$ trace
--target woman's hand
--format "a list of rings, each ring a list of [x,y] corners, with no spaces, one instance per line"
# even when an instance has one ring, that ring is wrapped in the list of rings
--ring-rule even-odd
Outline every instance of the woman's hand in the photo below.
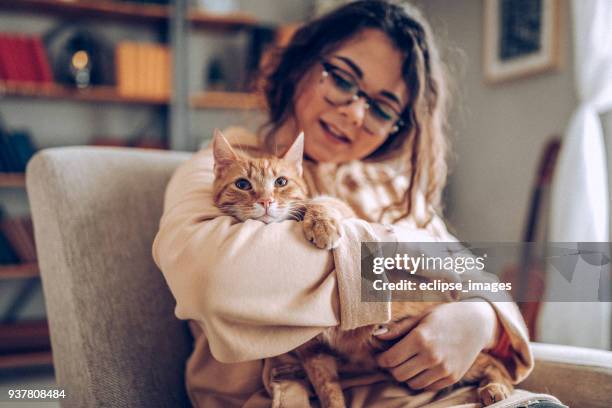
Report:
[[[397,381],[406,382],[413,389],[438,390],[458,382],[471,366],[480,352],[484,349],[493,348],[497,341],[499,330],[497,316],[491,305],[483,300],[473,302],[459,302],[442,304],[420,319],[405,319],[397,323],[388,325],[389,331],[377,336],[380,340],[391,340],[404,336],[389,349],[377,356],[377,361],[380,366],[389,370]]]

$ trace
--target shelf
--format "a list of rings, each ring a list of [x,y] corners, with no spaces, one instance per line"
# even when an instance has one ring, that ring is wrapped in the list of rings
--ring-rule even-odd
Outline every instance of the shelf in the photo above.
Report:
[[[112,20],[120,20],[134,22],[160,24],[166,22],[169,14],[167,6],[102,0],[98,1],[72,1],[50,0],[13,0],[0,2],[0,9],[19,11],[23,11],[40,14],[50,14],[57,15],[61,17],[84,18],[90,18]]]
[[[4,10],[55,15],[62,17],[81,18],[124,21],[151,24],[162,24],[168,22],[172,12],[172,8],[164,5],[147,4],[124,1],[117,1],[103,0],[95,1],[29,0],[8,0],[0,2],[0,9]],[[193,28],[203,30],[236,31],[257,25],[255,18],[248,14],[239,12],[221,15],[202,11],[191,11],[188,16],[188,20]]]
[[[265,106],[264,100],[259,95],[250,93],[226,92],[210,91],[196,94],[191,97],[191,107],[195,109],[263,109]]]
[[[39,277],[39,271],[38,264],[34,262],[31,263],[18,264],[4,265],[0,265],[0,280],[5,279],[15,279],[24,278]]]
[[[55,84],[45,84],[26,82],[7,81],[5,82],[0,82],[0,96],[22,97],[46,99],[65,99],[89,102],[116,103],[150,105],[168,105],[168,99],[163,97],[135,96],[126,96],[119,94],[114,86],[98,86],[80,90]]]
[[[0,356],[0,369],[10,369],[35,366],[53,366],[52,352],[48,350],[46,351],[31,352],[1,355]]]
[[[0,83],[0,96],[42,99],[57,99],[92,102],[150,105],[164,106],[169,103],[168,98],[161,97],[131,96],[120,95],[114,86],[99,86],[80,90],[53,84],[46,84],[8,81]],[[257,94],[234,92],[199,92],[191,97],[191,107],[195,109],[263,109],[265,105],[264,101]],[[0,175],[0,187],[13,187],[22,186],[25,184],[14,184],[19,182],[19,177]]]
[[[255,18],[245,13],[234,13],[221,15],[199,11],[192,11],[187,15],[193,29],[208,30],[235,31],[256,26],[257,22]]]
[[[22,321],[14,323],[0,324],[0,369],[13,368],[40,365],[52,365],[52,356],[50,348],[50,336],[47,320],[36,320],[34,321]]]
[[[25,174],[21,173],[0,173],[0,188],[21,188],[25,187]]]

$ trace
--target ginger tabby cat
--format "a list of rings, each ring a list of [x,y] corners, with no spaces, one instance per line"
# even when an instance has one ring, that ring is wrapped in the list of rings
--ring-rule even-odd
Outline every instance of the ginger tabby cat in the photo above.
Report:
[[[337,246],[343,235],[342,219],[354,217],[352,210],[340,200],[327,196],[308,198],[306,185],[302,178],[303,134],[299,135],[293,144],[281,158],[270,156],[255,158],[236,153],[220,132],[215,130],[213,145],[215,179],[213,184],[214,202],[219,209],[241,221],[252,219],[268,223],[292,219],[302,222],[305,238],[321,249],[331,249]],[[295,350],[313,387],[322,407],[338,408],[346,406],[338,375],[338,359],[366,371],[380,370],[374,358],[374,354],[387,348],[389,344],[376,338],[373,333],[380,325],[370,325],[347,331],[332,327],[327,329]],[[513,389],[510,377],[502,363],[488,354],[482,352],[461,380],[462,383],[479,383],[478,391],[484,406],[505,399]],[[423,315],[442,302],[392,302],[392,321]]]

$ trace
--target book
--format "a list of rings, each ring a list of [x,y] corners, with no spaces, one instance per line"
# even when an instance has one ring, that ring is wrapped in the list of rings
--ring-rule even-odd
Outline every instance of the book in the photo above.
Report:
[[[37,149],[34,144],[27,131],[23,130],[14,130],[9,137],[9,142],[12,146],[12,149],[16,157],[17,168],[16,172],[25,172],[27,164],[34,154],[36,153]]]
[[[28,162],[37,150],[27,131],[23,130],[17,130],[12,132],[4,132],[0,131],[0,162],[2,162],[2,171],[7,172],[25,172],[26,167]]]
[[[10,172],[19,172],[20,164],[15,148],[11,142],[11,137],[10,133],[0,130],[0,159],[3,163],[3,171]]]
[[[16,264],[19,262],[19,258],[15,250],[11,244],[9,240],[5,235],[2,228],[0,228],[0,264],[6,265],[7,264]],[[8,219],[5,215],[5,210],[0,205],[0,226]]]
[[[40,37],[20,34],[4,33],[0,33],[0,79],[12,81],[39,82],[48,83],[53,82],[53,76],[45,48]]]
[[[19,230],[22,236],[22,241],[24,244],[25,254],[24,252],[25,257],[21,260],[24,262],[37,262],[37,255],[32,221],[30,217],[21,217],[17,219],[17,224],[19,224]]]
[[[54,80],[53,75],[47,54],[41,38],[38,36],[34,36],[29,39],[29,42],[34,62],[36,70],[36,79],[43,83],[52,83]]]
[[[15,264],[19,263],[19,259],[17,255],[13,249],[7,238],[0,231],[0,264],[4,265],[11,264]]]
[[[37,76],[35,69],[34,62],[30,46],[28,37],[21,34],[11,34],[13,45],[12,52],[17,65],[18,76],[17,80],[25,82],[36,82]]]
[[[115,51],[115,66],[117,87],[119,94],[126,96],[133,96],[136,92],[136,73],[135,69],[136,57],[136,47],[134,42],[122,41],[117,44]]]
[[[19,68],[18,64],[15,58],[14,50],[15,46],[12,36],[7,33],[0,33],[0,57],[2,60],[3,70],[6,76],[3,79],[11,81],[19,80],[20,75]]]
[[[11,218],[3,217],[0,221],[0,233],[6,238],[17,257],[19,262],[26,263],[36,262],[37,258],[34,234],[33,229],[33,225],[30,217],[15,217]]]
[[[164,96],[170,98],[172,93],[173,85],[172,87],[173,70],[172,59],[172,55],[171,50],[167,47],[163,47],[163,56],[162,71],[164,87],[163,86],[164,92]]]
[[[125,96],[168,97],[170,92],[170,60],[168,48],[157,44],[141,42],[120,41],[117,45],[115,50],[116,56],[116,64],[115,68],[117,80],[117,87],[120,94]]]

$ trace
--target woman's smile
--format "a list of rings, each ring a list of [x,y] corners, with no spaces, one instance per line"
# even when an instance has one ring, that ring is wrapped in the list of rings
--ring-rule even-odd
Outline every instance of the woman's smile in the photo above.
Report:
[[[320,124],[324,134],[326,135],[331,142],[338,144],[344,144],[348,145],[353,141],[344,135],[343,131],[338,130],[333,124],[329,124],[322,120],[319,120]]]

